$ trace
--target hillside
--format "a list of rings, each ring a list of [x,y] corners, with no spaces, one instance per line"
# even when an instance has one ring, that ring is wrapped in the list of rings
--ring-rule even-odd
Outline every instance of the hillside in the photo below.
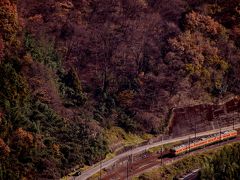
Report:
[[[0,179],[45,178],[53,179],[61,177],[66,174],[77,165],[90,165],[103,159],[110,150],[109,140],[105,132],[110,132],[114,129],[122,128],[125,132],[137,135],[151,134],[155,135],[168,131],[170,114],[173,108],[206,103],[215,103],[229,96],[239,95],[240,79],[240,5],[238,0],[225,0],[221,1],[203,0],[92,0],[29,0],[22,1],[12,0],[1,0],[0,5],[0,138]]]

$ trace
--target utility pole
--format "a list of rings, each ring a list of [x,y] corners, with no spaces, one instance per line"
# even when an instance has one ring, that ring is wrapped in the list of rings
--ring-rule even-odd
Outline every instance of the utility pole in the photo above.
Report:
[[[161,165],[163,165],[163,136],[162,134],[161,139],[162,144],[161,149]]]
[[[238,113],[238,120],[237,120],[238,122],[240,118],[239,113],[239,106],[237,111]],[[234,120],[236,119],[233,119],[233,131],[235,128],[235,121]]]
[[[190,151],[190,137],[189,135],[188,143],[189,149],[189,153]]]
[[[239,113],[240,109],[238,109],[238,122],[240,119]]]
[[[196,122],[195,120],[195,122],[195,139],[196,141],[197,130],[196,125],[197,127]]]
[[[100,161],[100,172],[99,179],[101,180],[101,173],[102,165],[102,161]]]
[[[234,129],[234,125],[235,121],[234,123],[235,119],[233,117],[233,131]],[[238,114],[239,116],[239,113]]]
[[[220,126],[220,142],[221,140],[221,123],[219,124]]]
[[[102,167],[102,159],[101,160],[100,163],[100,168],[99,179],[101,180],[101,179],[102,173],[101,175],[102,171],[101,173]],[[103,134],[101,133],[100,135],[102,143],[103,145]],[[101,159],[102,158],[102,152],[101,150]]]
[[[163,165],[163,136],[164,132],[163,127],[162,125],[162,132],[161,141],[162,145],[161,148],[161,165]]]
[[[219,145],[221,142],[220,143],[221,139],[221,126],[219,122],[219,117],[218,115],[217,124],[218,122],[219,133],[220,139],[218,143]]]
[[[128,180],[129,172],[129,158],[128,156],[127,163],[127,180]]]
[[[221,140],[221,126],[220,128],[220,142]]]

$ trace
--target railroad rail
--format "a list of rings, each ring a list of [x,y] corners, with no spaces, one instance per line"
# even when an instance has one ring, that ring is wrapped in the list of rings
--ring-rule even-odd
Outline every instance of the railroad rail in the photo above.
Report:
[[[233,126],[231,125],[232,126],[222,127],[221,128],[203,132],[196,134],[195,133],[180,137],[175,138],[171,138],[167,140],[160,141],[155,143],[145,145],[131,150],[123,153],[116,156],[111,159],[104,162],[99,163],[87,170],[81,173],[81,175],[76,177],[69,177],[69,179],[84,180],[85,180],[92,176],[103,169],[109,168],[113,166],[117,163],[122,159],[127,158],[132,155],[140,153],[146,151],[151,148],[159,146],[166,144],[172,143],[180,141],[185,141],[191,138],[199,137],[212,134],[221,131],[225,131],[233,129]],[[234,128],[240,128],[240,123],[236,124],[234,124]]]

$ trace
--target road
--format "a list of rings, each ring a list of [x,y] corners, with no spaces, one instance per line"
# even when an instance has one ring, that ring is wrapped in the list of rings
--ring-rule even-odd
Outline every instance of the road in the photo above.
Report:
[[[111,166],[118,161],[123,158],[127,157],[131,155],[140,153],[154,147],[158,146],[175,142],[180,141],[186,140],[190,138],[194,138],[195,136],[195,134],[191,134],[184,136],[167,140],[162,141],[150,144],[144,145],[118,155],[109,160],[102,162],[101,168],[103,169]],[[74,178],[74,179],[79,180],[85,180],[90,177],[99,172],[100,168],[100,164],[97,164],[85,171],[79,176]],[[208,131],[199,133],[196,136],[198,137],[207,135],[215,133],[220,131],[220,129],[216,129]],[[233,126],[230,126],[226,127],[222,127],[221,130],[222,131],[233,129]],[[240,128],[240,124],[235,124],[234,128]]]

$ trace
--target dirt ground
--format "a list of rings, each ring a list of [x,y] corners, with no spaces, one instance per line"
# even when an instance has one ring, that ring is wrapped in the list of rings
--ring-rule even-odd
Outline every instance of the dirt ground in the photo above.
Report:
[[[221,127],[228,126],[234,123],[240,122],[240,97],[233,97],[223,102],[212,104],[202,104],[184,107],[176,108],[172,109],[172,115],[170,119],[169,129],[169,133],[174,137],[175,137],[196,132],[194,131],[201,132]]]

